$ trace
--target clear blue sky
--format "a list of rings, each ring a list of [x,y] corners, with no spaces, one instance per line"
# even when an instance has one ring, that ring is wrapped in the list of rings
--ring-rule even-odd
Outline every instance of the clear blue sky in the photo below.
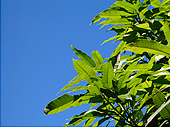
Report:
[[[100,45],[102,42],[115,34],[114,32],[109,32],[105,33],[108,27],[105,27],[99,31],[100,26],[93,25],[89,25],[95,15],[109,7],[116,0],[108,0],[104,2],[104,0],[1,0],[1,126],[62,126],[69,121],[66,119],[89,109],[89,105],[84,105],[80,107],[75,107],[59,113],[55,115],[44,115],[43,111],[48,102],[56,98],[57,98],[56,93],[77,74],[73,67],[72,58],[77,59],[77,56],[72,52],[71,45],[72,45],[90,55],[93,50],[97,50],[101,53],[103,57],[109,57],[112,52],[117,46],[119,44],[112,44],[109,42],[102,46]],[[62,92],[58,96],[63,94],[66,92]]]

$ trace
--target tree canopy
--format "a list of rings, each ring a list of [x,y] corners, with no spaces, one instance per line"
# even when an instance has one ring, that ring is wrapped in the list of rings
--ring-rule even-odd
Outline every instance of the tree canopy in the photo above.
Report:
[[[48,103],[44,110],[45,115],[55,114],[59,112],[75,106],[79,106],[83,104],[91,104],[90,109],[72,117],[70,122],[64,125],[66,127],[71,125],[76,126],[85,120],[84,127],[99,127],[104,122],[108,121],[107,127],[111,121],[115,121],[115,127],[143,127],[150,126],[155,127],[170,126],[170,0],[146,0],[142,2],[139,0],[118,0],[111,5],[111,6],[94,17],[91,24],[98,23],[100,24],[102,28],[107,25],[112,26],[106,31],[114,31],[116,35],[104,41],[103,44],[112,40],[120,45],[111,53],[111,55],[107,58],[103,58],[101,54],[97,51],[92,52],[91,57],[73,46],[71,46],[74,53],[78,56],[79,60],[73,59],[74,68],[78,74],[67,84],[59,91],[72,90]],[[84,80],[86,81],[86,86],[74,86]],[[76,95],[70,94],[76,91],[80,91],[82,90],[87,92]],[[133,53],[130,55],[126,54],[127,50]],[[100,118],[97,122],[94,120],[100,117]]]

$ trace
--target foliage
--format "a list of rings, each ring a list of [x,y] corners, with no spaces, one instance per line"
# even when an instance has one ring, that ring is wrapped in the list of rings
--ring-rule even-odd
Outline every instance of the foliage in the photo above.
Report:
[[[118,0],[107,9],[95,16],[91,24],[98,22],[103,27],[107,25],[113,26],[107,30],[116,32],[116,36],[110,38],[102,43],[103,44],[111,40],[115,40],[115,42],[119,42],[119,46],[114,50],[108,60],[104,59],[98,51],[93,51],[90,56],[72,46],[73,50],[80,60],[73,60],[74,67],[78,75],[73,78],[68,84],[61,89],[61,91],[69,89],[70,92],[86,90],[86,93],[77,95],[73,95],[65,94],[50,102],[45,108],[44,113],[46,114],[55,114],[59,112],[75,106],[79,106],[83,104],[91,104],[90,109],[72,117],[70,122],[64,125],[66,127],[71,125],[76,126],[85,120],[84,127],[90,126],[95,127],[100,126],[103,122],[108,121],[107,127],[111,121],[115,121],[115,127],[146,126],[170,126],[170,0],[164,0],[161,2],[158,0],[145,0],[141,3],[140,0]],[[84,86],[73,86],[84,80],[88,83]],[[126,50],[132,52],[132,55],[125,55]],[[102,119],[96,119],[100,117]]]

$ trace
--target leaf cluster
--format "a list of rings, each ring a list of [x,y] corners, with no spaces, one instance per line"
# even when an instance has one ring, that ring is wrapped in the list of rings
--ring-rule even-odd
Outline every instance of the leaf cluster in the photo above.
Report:
[[[78,56],[79,60],[73,59],[74,68],[78,74],[66,85],[60,90],[72,90],[67,93],[48,103],[44,110],[44,114],[55,114],[59,112],[75,106],[79,106],[83,104],[91,104],[90,109],[72,117],[70,122],[63,126],[69,126],[71,125],[76,126],[85,120],[84,127],[90,127],[88,126],[96,127],[100,126],[103,122],[108,121],[107,127],[111,121],[115,121],[115,127],[162,126],[170,126],[170,0],[164,0],[161,2],[158,0],[145,0],[144,2],[140,2],[140,0],[118,0],[107,9],[95,16],[91,24],[98,22],[103,27],[106,25],[111,25],[112,27],[106,31],[114,31],[116,35],[103,42],[103,44],[111,40],[114,40],[119,43],[118,47],[114,50],[108,60],[104,59],[98,51],[94,51],[91,53],[91,57],[80,50],[72,46],[74,53]],[[82,90],[87,92],[77,95],[70,95],[69,93],[76,91],[82,91]],[[74,86],[85,79],[87,85],[83,86]],[[126,50],[132,52],[132,55],[125,55]],[[102,17],[105,20],[101,21]],[[96,118],[102,118],[99,120]]]

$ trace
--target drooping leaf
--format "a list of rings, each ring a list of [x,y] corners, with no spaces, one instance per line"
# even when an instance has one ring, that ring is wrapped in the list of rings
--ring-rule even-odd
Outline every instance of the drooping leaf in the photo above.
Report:
[[[77,60],[72,59],[74,60],[73,61],[74,67],[76,71],[80,76],[82,78],[88,82],[88,83],[92,83],[92,79],[95,78],[97,79],[99,77],[97,75],[88,65],[81,61]]]
[[[95,67],[96,65],[92,59],[90,58],[92,57],[90,57],[86,54],[80,50],[77,49],[73,46],[71,46],[73,50],[75,53],[79,58],[80,59],[85,63],[91,67]]]
[[[108,62],[102,65],[101,70],[103,74],[102,81],[102,82],[104,86],[104,87],[109,88],[113,87],[112,86],[112,80],[114,76],[114,72],[111,61],[109,62]]]
[[[91,54],[94,60],[97,65],[103,64],[103,59],[99,52],[97,51],[93,51]]]
[[[44,114],[55,114],[61,111],[63,111],[71,107],[72,107],[72,103],[74,100],[74,96],[72,96],[68,94],[65,94],[61,96],[52,101],[46,106],[44,110]]]
[[[141,53],[146,52],[159,55],[164,55],[168,57],[170,56],[170,48],[157,42],[158,41],[146,40],[148,39],[145,39],[141,40],[137,40],[136,43],[132,43],[128,44],[127,48],[128,47],[127,51],[128,50],[138,54],[143,54]]]

